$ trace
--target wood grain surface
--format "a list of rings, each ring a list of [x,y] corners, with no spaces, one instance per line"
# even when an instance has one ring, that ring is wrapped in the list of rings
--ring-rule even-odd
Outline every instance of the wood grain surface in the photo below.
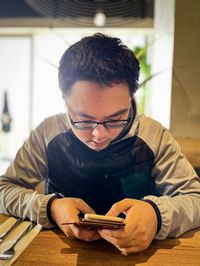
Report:
[[[160,241],[154,240],[148,249],[139,253],[126,256],[120,254],[120,253],[115,247],[103,240],[92,242],[87,242],[79,240],[68,240],[65,236],[58,228],[51,230],[47,230],[43,229],[25,250],[13,265],[16,266],[35,266],[46,265],[51,266],[55,265],[78,266],[132,266],[136,265],[161,266],[200,266],[200,228],[186,233],[177,239],[168,239]],[[6,220],[6,216],[0,214],[0,223]]]

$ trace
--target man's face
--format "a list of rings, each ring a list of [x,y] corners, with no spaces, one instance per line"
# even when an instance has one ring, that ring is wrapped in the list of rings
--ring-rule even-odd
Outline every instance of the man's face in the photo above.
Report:
[[[72,87],[69,95],[64,98],[68,107],[68,113],[71,118],[74,122],[88,121],[95,121],[102,122],[110,120],[120,120],[127,119],[129,111],[130,105],[130,98],[128,86],[122,83],[113,85],[112,87],[102,87],[98,84],[93,82],[87,81],[77,81]],[[117,137],[120,132],[121,132],[122,128],[106,128],[101,124],[94,129],[84,130],[77,129],[71,126],[73,132],[79,140],[80,140],[90,148],[94,150],[99,151],[105,149],[109,145],[111,141]]]

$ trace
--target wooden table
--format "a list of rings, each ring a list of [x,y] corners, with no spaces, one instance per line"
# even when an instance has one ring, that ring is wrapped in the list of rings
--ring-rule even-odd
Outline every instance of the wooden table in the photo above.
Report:
[[[177,239],[168,239],[161,241],[153,241],[150,247],[146,250],[136,254],[130,254],[127,256],[121,255],[119,251],[115,247],[103,240],[92,242],[86,242],[79,240],[68,240],[59,229],[55,229],[51,230],[42,230],[39,234],[19,257],[13,265],[16,266],[51,266],[55,265],[64,266],[133,266],[137,265],[160,266],[200,266],[200,229],[194,230],[187,233]],[[8,218],[0,213],[0,224]]]

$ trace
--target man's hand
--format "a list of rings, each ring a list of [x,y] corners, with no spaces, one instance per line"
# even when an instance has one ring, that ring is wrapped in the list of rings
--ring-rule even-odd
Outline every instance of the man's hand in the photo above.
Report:
[[[125,256],[129,253],[133,253],[141,251],[147,248],[153,240],[157,230],[157,217],[155,212],[152,206],[148,203],[144,201],[137,200],[131,199],[125,199],[116,203],[112,207],[106,215],[117,216],[121,213],[126,213],[125,226],[123,229],[111,230],[105,229],[99,230],[99,234],[106,240],[115,245]]]
[[[73,225],[61,225],[62,223],[67,222],[78,222],[79,218],[78,216],[80,212],[85,213],[95,213],[94,210],[81,199],[77,198],[63,198],[61,199],[54,199],[51,205],[51,215],[53,219],[56,223],[58,225],[68,238],[78,238],[87,241],[91,241],[96,240],[101,238],[97,230],[90,230],[71,224]]]

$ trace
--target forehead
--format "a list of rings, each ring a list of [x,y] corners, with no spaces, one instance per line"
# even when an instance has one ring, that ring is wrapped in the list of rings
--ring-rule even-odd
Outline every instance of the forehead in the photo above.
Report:
[[[121,109],[128,108],[130,100],[129,90],[127,85],[123,83],[115,84],[111,87],[103,87],[96,83],[89,81],[77,81],[72,87],[69,95],[65,99],[72,110],[78,112],[82,112],[89,115],[97,118],[101,118],[106,117],[120,110]]]

